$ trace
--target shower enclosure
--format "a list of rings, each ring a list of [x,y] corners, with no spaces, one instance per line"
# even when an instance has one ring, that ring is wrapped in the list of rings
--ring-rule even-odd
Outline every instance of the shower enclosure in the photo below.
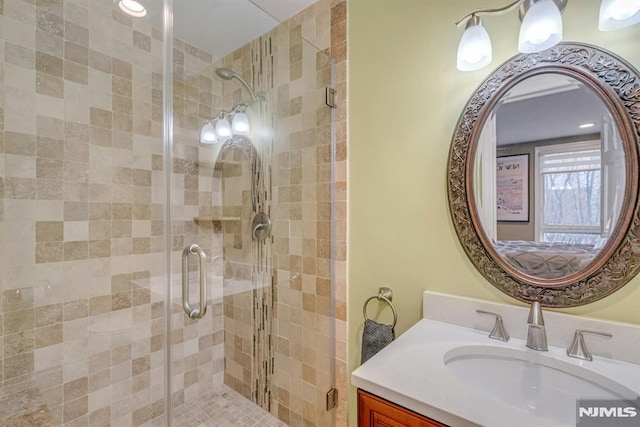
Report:
[[[334,220],[335,113],[326,103],[327,89],[333,86],[333,63],[328,55],[305,40],[295,19],[280,23],[247,0],[173,1],[149,0],[145,17],[127,16],[114,0],[0,0],[0,283],[3,291],[0,318],[0,425],[86,426],[117,425],[189,426],[194,425],[335,425],[332,391],[335,385]]]

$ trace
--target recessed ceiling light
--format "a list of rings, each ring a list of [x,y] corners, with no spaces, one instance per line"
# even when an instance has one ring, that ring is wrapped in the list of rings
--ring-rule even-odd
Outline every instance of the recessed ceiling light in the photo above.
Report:
[[[118,5],[119,7],[124,13],[133,17],[140,18],[146,16],[147,11],[143,4],[139,1],[135,0],[119,0]]]
[[[581,127],[581,129],[594,127],[596,125],[593,123],[585,123],[579,126],[580,129]]]

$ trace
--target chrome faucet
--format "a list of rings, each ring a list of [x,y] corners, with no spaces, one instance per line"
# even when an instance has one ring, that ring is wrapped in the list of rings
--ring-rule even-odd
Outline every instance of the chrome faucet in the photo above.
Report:
[[[502,316],[499,314],[482,310],[476,310],[477,313],[482,314],[490,315],[495,316],[496,320],[493,328],[489,335],[489,338],[498,340],[506,342],[509,341],[510,337],[506,331],[503,323]]]
[[[567,350],[567,356],[585,360],[592,361],[593,359],[592,355],[588,350],[585,343],[583,334],[593,334],[605,337],[610,339],[614,336],[610,333],[587,330],[577,329],[575,333],[573,341],[571,345]]]
[[[541,305],[538,301],[534,301],[531,306],[527,323],[529,324],[528,330],[526,346],[532,349],[540,351],[548,351],[547,338]]]

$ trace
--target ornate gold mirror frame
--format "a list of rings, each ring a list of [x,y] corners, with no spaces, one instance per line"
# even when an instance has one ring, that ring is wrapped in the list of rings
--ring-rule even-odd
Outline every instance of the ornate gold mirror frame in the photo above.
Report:
[[[620,57],[595,46],[575,43],[561,43],[549,50],[534,54],[520,54],[498,67],[475,91],[464,108],[453,135],[448,162],[448,194],[450,211],[457,235],[466,253],[474,265],[485,278],[504,293],[524,302],[538,301],[548,307],[569,307],[587,304],[598,300],[621,288],[640,271],[640,199],[638,195],[638,180],[640,132],[640,75],[636,69]],[[596,258],[581,271],[558,279],[541,279],[530,276],[512,267],[496,252],[483,230],[475,205],[472,182],[474,161],[478,140],[486,119],[493,110],[502,96],[516,84],[530,77],[544,73],[554,73],[570,76],[584,83],[598,94],[610,111],[622,137],[625,152],[626,184],[621,214],[613,233]]]

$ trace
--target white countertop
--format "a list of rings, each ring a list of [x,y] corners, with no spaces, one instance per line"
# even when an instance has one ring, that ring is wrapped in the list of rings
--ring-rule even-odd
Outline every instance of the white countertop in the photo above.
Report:
[[[487,332],[424,318],[375,356],[352,373],[352,385],[440,422],[453,426],[468,426],[481,425],[493,427],[539,426],[552,427],[565,425],[551,419],[543,418],[490,397],[478,389],[462,382],[444,363],[444,355],[452,349],[467,345],[495,346],[537,353],[532,357],[552,357],[585,369],[591,369],[635,391],[640,390],[640,378],[636,375],[625,375],[624,362],[595,357],[593,363],[567,357],[564,348],[550,346],[548,352],[540,352],[526,348],[524,340],[513,337],[506,343],[488,338]]]

